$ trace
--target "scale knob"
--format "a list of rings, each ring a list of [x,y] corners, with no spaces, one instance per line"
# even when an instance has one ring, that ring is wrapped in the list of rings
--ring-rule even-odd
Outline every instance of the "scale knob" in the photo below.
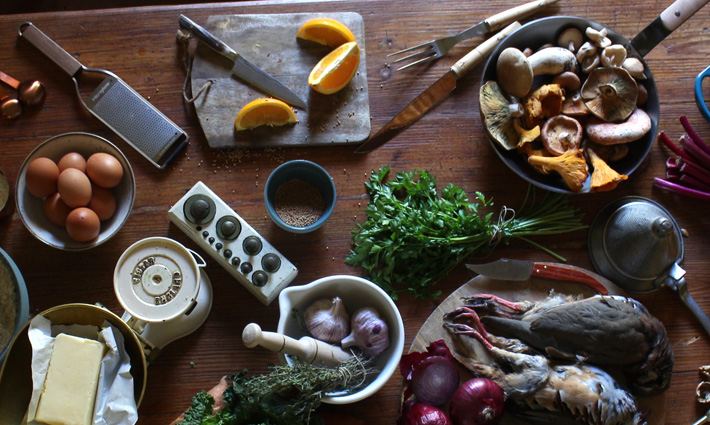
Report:
[[[191,223],[199,225],[210,222],[214,217],[216,209],[214,201],[209,197],[202,195],[193,195],[185,201],[183,208],[183,212],[187,220]]]
[[[270,273],[276,273],[280,267],[281,263],[281,259],[277,255],[272,253],[267,253],[269,254],[264,255],[261,261],[262,267],[264,270]]]
[[[236,239],[241,232],[241,225],[236,217],[228,216],[223,216],[218,220],[216,228],[219,237],[224,240],[232,240]]]
[[[246,253],[251,256],[257,255],[262,249],[263,245],[261,241],[258,237],[254,236],[249,236],[244,240],[243,244],[243,248]]]

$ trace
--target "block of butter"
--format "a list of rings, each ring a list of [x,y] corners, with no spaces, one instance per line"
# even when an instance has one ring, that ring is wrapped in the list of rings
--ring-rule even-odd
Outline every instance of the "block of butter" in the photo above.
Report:
[[[101,361],[103,356],[104,345],[97,341],[68,335],[61,333],[55,339],[52,353],[42,392],[35,417],[36,422],[49,425],[89,425],[93,423],[93,413]]]

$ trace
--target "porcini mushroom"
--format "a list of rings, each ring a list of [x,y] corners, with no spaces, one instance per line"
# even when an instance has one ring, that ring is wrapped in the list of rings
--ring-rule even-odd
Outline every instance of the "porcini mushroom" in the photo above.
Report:
[[[548,47],[537,52],[527,58],[535,76],[542,75],[555,75],[567,71],[575,71],[577,63],[574,53],[564,48],[558,47]]]
[[[595,68],[599,65],[600,61],[597,47],[589,42],[585,42],[579,49],[576,54],[576,59],[580,65],[581,70],[585,73],[589,73]]]
[[[568,27],[562,31],[558,37],[557,42],[557,46],[565,48],[573,52],[577,50],[584,42],[584,34],[578,28],[574,27]]]
[[[623,60],[622,67],[628,71],[631,76],[637,79],[644,80],[647,78],[644,72],[644,66],[642,62],[636,58],[630,57]]]
[[[570,116],[574,116],[579,117],[584,116],[589,114],[590,112],[579,93],[575,93],[574,95],[570,96],[566,96],[561,109],[562,114]]]
[[[603,49],[600,57],[600,61],[603,66],[610,67],[614,66],[617,67],[621,67],[627,55],[627,51],[625,47],[619,44],[613,44]]]
[[[539,137],[541,133],[540,127],[541,126],[537,125],[533,128],[529,130],[524,128],[521,124],[519,119],[515,119],[513,124],[516,132],[520,137],[517,147],[519,148],[524,145],[530,143],[534,142]]]
[[[496,81],[488,81],[480,88],[479,97],[480,109],[486,129],[490,136],[499,144],[507,150],[512,150],[518,145],[519,137],[513,126],[513,122],[515,118],[522,116],[522,109],[519,103],[511,103],[505,96]]]
[[[590,73],[582,88],[581,93],[586,105],[592,113],[604,121],[619,122],[626,120],[636,108],[638,89],[636,82],[623,68],[614,67],[610,68],[597,68]]]
[[[560,114],[562,105],[564,98],[564,94],[562,88],[556,84],[548,84],[542,86],[537,89],[527,97],[524,103],[524,109],[526,117],[526,123],[528,128],[538,125],[542,119],[558,115]]]
[[[541,133],[543,144],[550,153],[556,156],[563,155],[566,151],[579,149],[582,140],[583,130],[581,125],[576,119],[562,115],[557,115],[547,120],[542,128]]]
[[[499,56],[496,65],[496,74],[498,79],[498,83],[505,93],[520,98],[526,96],[532,87],[533,77],[533,71],[527,57],[517,48],[510,47],[503,50]]]
[[[588,167],[581,150],[569,150],[559,156],[550,157],[534,155],[528,157],[528,162],[534,166],[538,166],[546,172],[551,171],[557,172],[562,178],[566,186],[571,190],[578,193],[582,188],[588,176]]]
[[[637,108],[628,118],[625,122],[619,123],[611,123],[596,119],[591,119],[585,128],[589,139],[602,145],[610,145],[627,143],[635,141],[644,136],[651,128],[651,120],[647,113],[639,108]]]
[[[552,82],[561,86],[567,92],[575,92],[579,90],[581,86],[581,82],[579,78],[575,72],[567,71],[555,76]]]
[[[600,157],[591,148],[587,150],[593,169],[591,180],[590,190],[593,192],[609,191],[615,189],[621,181],[627,180],[628,176],[619,173],[614,170]]]
[[[611,45],[612,44],[611,40],[607,37],[608,31],[605,27],[600,30],[597,30],[591,27],[586,27],[585,33],[590,40],[597,46],[602,49]]]

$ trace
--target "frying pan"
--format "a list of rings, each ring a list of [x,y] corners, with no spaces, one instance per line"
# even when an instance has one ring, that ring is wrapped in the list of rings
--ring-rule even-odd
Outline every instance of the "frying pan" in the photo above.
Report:
[[[524,25],[504,39],[493,51],[486,63],[482,76],[481,86],[488,80],[496,80],[496,65],[499,54],[508,47],[515,47],[521,50],[528,47],[534,50],[547,43],[554,43],[561,31],[570,27],[575,27],[584,32],[588,26],[598,30],[607,27],[608,33],[607,37],[615,44],[621,44],[627,49],[628,57],[637,57],[644,65],[644,73],[648,79],[636,82],[646,87],[648,99],[643,108],[651,118],[652,128],[642,139],[628,144],[629,152],[622,160],[613,163],[613,168],[620,173],[630,175],[641,165],[648,154],[657,135],[660,105],[655,81],[649,67],[643,59],[646,54],[710,0],[677,0],[666,9],[652,22],[630,41],[607,26],[586,18],[571,16],[556,16],[539,19]],[[523,179],[538,187],[554,192],[571,194],[576,192],[570,191],[556,174],[544,175],[534,170],[527,162],[526,158],[515,150],[509,151],[505,149],[489,137],[492,146],[502,161]],[[589,192],[589,178],[582,191]]]

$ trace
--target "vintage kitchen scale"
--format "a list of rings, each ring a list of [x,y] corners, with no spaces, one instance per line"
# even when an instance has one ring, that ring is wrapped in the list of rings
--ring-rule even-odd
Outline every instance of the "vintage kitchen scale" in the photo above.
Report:
[[[203,324],[209,314],[212,304],[212,285],[203,268],[206,264],[200,256],[172,239],[161,237],[150,237],[134,243],[120,256],[114,271],[114,289],[119,302],[125,310],[121,318],[102,306],[87,304],[66,304],[50,308],[40,313],[55,324],[79,324],[101,326],[106,320],[120,330],[124,338],[125,348],[131,359],[131,371],[134,381],[134,396],[138,406],[142,400],[147,383],[147,367],[166,345],[195,331]],[[27,336],[28,322],[13,340],[0,374],[0,425],[19,424],[27,409],[32,390],[31,371],[31,347]]]

